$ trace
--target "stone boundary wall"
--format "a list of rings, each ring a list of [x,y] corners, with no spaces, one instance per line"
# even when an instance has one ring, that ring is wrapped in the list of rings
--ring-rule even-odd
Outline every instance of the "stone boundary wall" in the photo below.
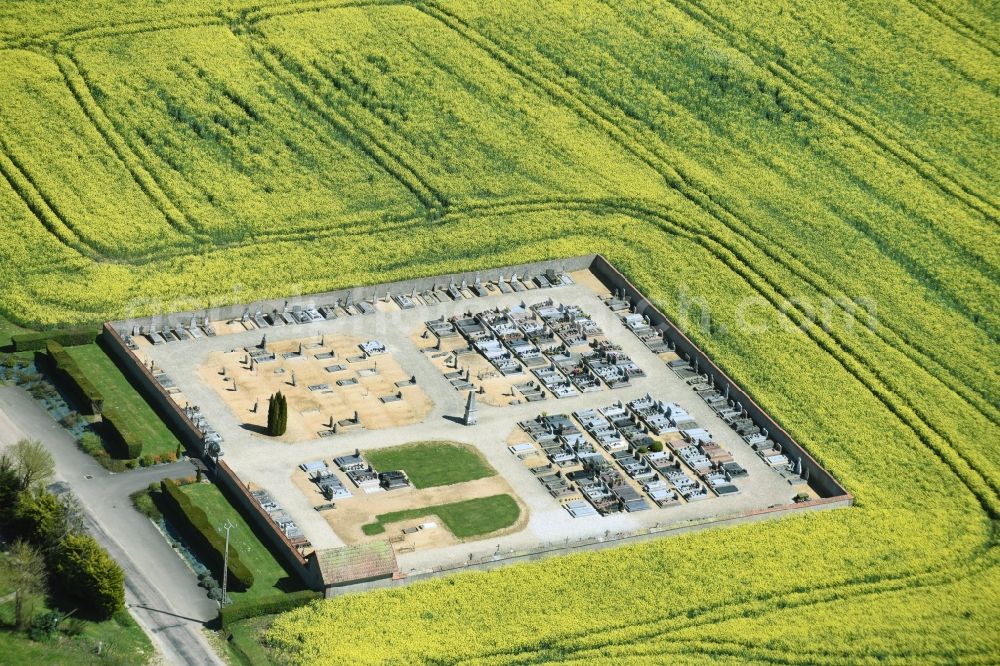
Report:
[[[213,469],[213,477],[223,487],[242,515],[257,528],[257,534],[263,534],[272,549],[288,568],[312,589],[322,589],[307,568],[306,560],[269,516],[255,500],[237,476],[223,460],[216,464],[211,459],[205,458]],[[161,417],[170,424],[186,446],[204,458],[204,449],[199,432],[180,406],[173,401],[162,386],[154,379],[151,372],[125,344],[118,332],[110,323],[106,323],[102,333],[104,345],[121,364],[130,378],[136,380]]]
[[[465,279],[471,286],[478,275],[483,282],[496,280],[501,277],[508,279],[515,272],[520,278],[537,276],[549,269],[566,272],[570,272],[589,268],[597,255],[583,255],[577,257],[508,266],[429,277],[337,290],[315,294],[298,295],[282,298],[219,306],[192,311],[159,314],[150,316],[130,318],[110,322],[118,330],[128,333],[136,326],[144,328],[183,325],[188,323],[192,317],[201,318],[207,316],[210,321],[226,321],[240,318],[247,309],[253,315],[258,309],[263,313],[269,313],[275,310],[282,311],[286,307],[314,305],[318,306],[346,299],[355,303],[376,297],[381,298],[389,291],[393,294],[408,294],[414,289],[418,291],[432,289],[436,286],[448,286],[453,281],[458,285]]]
[[[682,332],[612,265],[602,255],[596,255],[591,269],[612,292],[624,289],[627,298],[634,306],[634,312],[648,316],[651,325],[664,333],[665,339],[674,344],[679,355],[692,361],[698,360],[700,373],[709,375],[719,390],[724,392],[728,387],[730,399],[741,405],[757,426],[767,429],[769,438],[781,445],[783,452],[801,458],[803,473],[809,470],[809,485],[825,498],[848,498],[853,503],[853,497],[795,440],[779,425],[744,391],[731,379],[695,344]]]
[[[126,344],[115,328],[111,323],[105,323],[100,338],[103,348],[116,360],[127,376],[138,384],[143,394],[189,450],[197,453],[199,457],[204,455],[204,444],[197,428],[180,407],[172,399],[155,379],[151,372]]]
[[[249,490],[239,478],[224,461],[219,461],[214,470],[213,476],[215,481],[225,488],[230,499],[242,505],[245,510],[240,512],[256,529],[258,534],[264,534],[273,552],[277,553],[285,566],[298,575],[303,583],[313,589],[322,589],[322,585],[308,568],[308,560],[301,554],[271,517],[252,496]]]
[[[851,506],[855,499],[746,393],[612,265],[602,255],[586,255],[571,258],[395,282],[277,300],[256,301],[248,305],[230,305],[203,310],[108,322],[104,324],[102,338],[106,348],[143,390],[163,418],[178,432],[187,447],[204,456],[204,447],[198,430],[140,360],[125,344],[119,330],[127,332],[134,326],[182,325],[193,316],[219,320],[239,318],[247,308],[266,312],[296,305],[319,305],[347,298],[355,302],[390,293],[410,293],[465,280],[472,284],[477,273],[483,281],[517,275],[531,277],[550,269],[568,272],[590,268],[610,291],[623,290],[637,313],[647,315],[652,325],[662,331],[666,339],[674,344],[678,353],[699,362],[699,370],[709,375],[721,391],[728,387],[730,399],[740,403],[757,425],[768,430],[768,436],[782,446],[782,450],[802,459],[803,470],[809,469],[810,486],[826,497],[817,500],[729,516],[721,516],[693,524],[651,529],[636,533],[604,539],[591,539],[539,547],[525,552],[474,561],[456,567],[419,572],[396,580],[379,581],[329,589],[326,594],[333,596],[383,587],[388,587],[464,570],[486,570],[506,564],[531,561],[552,555],[596,549],[712,527],[769,518],[791,510],[811,510]],[[221,460],[215,467],[215,478],[223,484],[234,501],[242,506],[241,512],[264,534],[285,564],[313,589],[322,589],[322,584],[310,571],[306,560],[253,498],[238,476]]]
[[[549,557],[571,555],[575,553],[600,550],[634,544],[644,541],[746,523],[779,518],[786,512],[814,511],[847,507],[853,505],[853,498],[849,496],[823,498],[797,504],[764,509],[726,516],[720,516],[690,523],[647,529],[631,533],[617,533],[612,535],[566,542],[556,542],[531,549],[475,558],[464,564],[402,574],[397,578],[326,589],[326,598],[333,598],[345,594],[365,592],[370,590],[400,586],[467,571],[487,571],[504,566],[541,560]]]

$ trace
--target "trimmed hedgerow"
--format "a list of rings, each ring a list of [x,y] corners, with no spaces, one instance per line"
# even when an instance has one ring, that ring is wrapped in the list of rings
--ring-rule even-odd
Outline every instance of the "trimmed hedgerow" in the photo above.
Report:
[[[222,629],[232,623],[249,618],[285,612],[302,606],[314,600],[322,598],[322,593],[311,590],[302,590],[294,592],[266,597],[261,599],[249,599],[238,601],[222,609],[219,614]]]
[[[106,406],[102,413],[102,420],[112,442],[117,445],[117,451],[112,451],[119,458],[135,459],[141,457],[143,445],[139,435],[132,430],[129,424],[129,420],[124,412],[115,406]]]
[[[176,483],[171,480],[161,481],[163,508],[179,530],[190,539],[192,548],[205,559],[205,563],[213,573],[219,572],[224,565],[225,551],[225,538],[217,532],[210,522],[206,513],[192,502]],[[253,572],[241,561],[238,551],[230,548],[228,567],[230,579],[236,589],[248,589],[254,584]]]
[[[55,341],[66,346],[88,344],[94,341],[98,334],[99,330],[96,326],[61,329],[55,329],[47,331],[16,334],[11,336],[15,351],[39,351],[45,349],[48,341]]]
[[[76,362],[65,350],[62,344],[54,340],[47,340],[45,348],[59,378],[65,380],[70,384],[69,388],[75,392],[82,403],[88,404],[96,411],[100,410],[104,399],[102,394]]]

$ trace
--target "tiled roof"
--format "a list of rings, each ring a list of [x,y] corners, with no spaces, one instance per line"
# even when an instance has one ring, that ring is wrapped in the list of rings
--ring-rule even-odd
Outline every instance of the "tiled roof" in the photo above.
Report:
[[[392,576],[397,568],[396,560],[391,545],[385,541],[372,542],[316,551],[316,556],[322,577],[325,585],[339,585],[356,581]]]

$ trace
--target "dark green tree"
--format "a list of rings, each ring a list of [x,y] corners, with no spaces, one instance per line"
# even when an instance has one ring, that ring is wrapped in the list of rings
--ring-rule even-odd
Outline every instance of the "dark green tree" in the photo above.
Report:
[[[40,547],[46,552],[51,552],[70,530],[67,523],[67,511],[65,506],[56,495],[46,492],[34,492],[30,490],[25,490],[18,494],[15,512],[15,529],[17,533]]]
[[[54,564],[54,572],[64,593],[76,601],[96,618],[106,619],[124,606],[124,572],[89,534],[70,534],[63,540]]]
[[[272,436],[281,436],[286,432],[287,426],[287,399],[280,391],[269,398],[268,417],[267,426],[268,434]]]

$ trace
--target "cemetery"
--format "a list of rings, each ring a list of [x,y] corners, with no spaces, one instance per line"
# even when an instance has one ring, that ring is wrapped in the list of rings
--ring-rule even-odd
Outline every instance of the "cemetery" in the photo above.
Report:
[[[511,554],[554,543],[677,526],[805,506],[837,492],[835,482],[695,347],[624,283],[605,262],[570,261],[417,281],[148,320],[123,321],[105,328],[163,404],[172,405],[192,441],[234,476],[280,538],[299,558],[383,540],[390,544],[401,572],[410,574],[460,563],[487,546]],[[270,432],[269,399],[280,392],[287,402],[286,430]]]
[[[269,343],[265,334],[258,344],[210,354],[198,372],[205,383],[215,389],[226,405],[248,425],[263,428],[266,423],[266,405],[268,397],[280,391],[286,396],[297,417],[290,420],[286,441],[292,442],[333,435],[346,429],[378,429],[395,427],[418,421],[431,409],[431,400],[380,341],[346,336],[325,336],[302,338]]]

